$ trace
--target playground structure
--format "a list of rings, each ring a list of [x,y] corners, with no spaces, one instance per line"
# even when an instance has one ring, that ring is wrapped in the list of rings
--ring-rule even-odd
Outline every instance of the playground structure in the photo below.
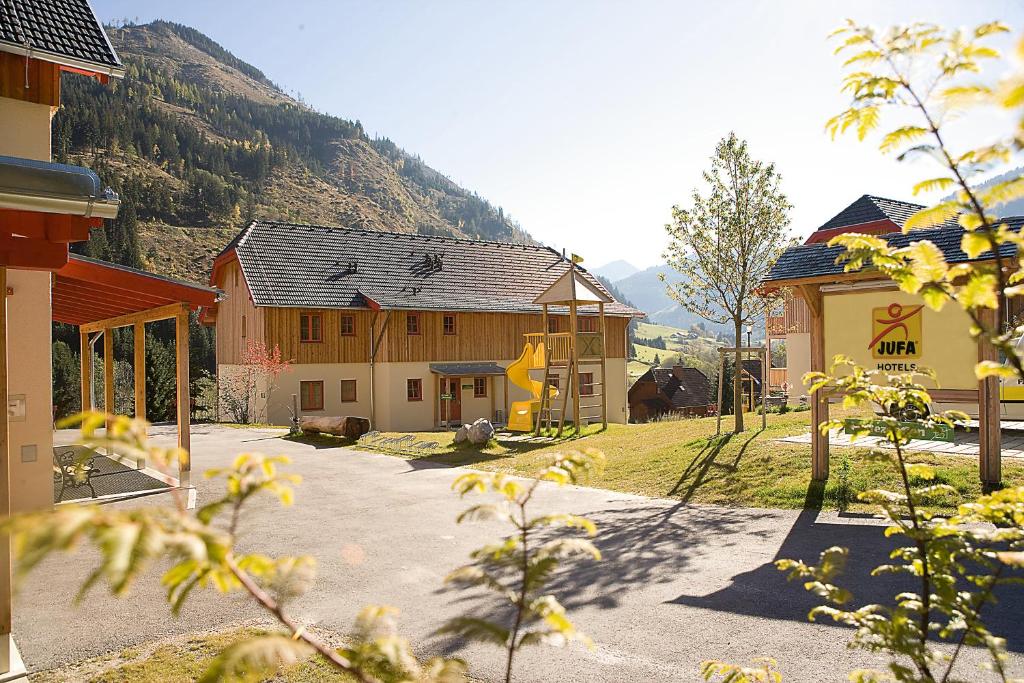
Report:
[[[506,373],[509,382],[531,393],[529,399],[511,403],[508,430],[523,432],[533,431],[537,437],[544,428],[551,430],[557,423],[557,435],[562,436],[568,412],[572,412],[571,421],[578,433],[583,426],[600,421],[603,427],[607,427],[606,363],[607,359],[605,339],[606,325],[604,307],[613,300],[605,293],[580,276],[573,256],[568,270],[532,302],[542,306],[542,332],[527,334],[523,351],[519,359],[508,367]],[[552,331],[553,310],[567,310],[569,329],[565,331]],[[599,368],[599,374],[585,384],[581,384],[581,366]],[[581,325],[580,307],[589,307],[596,315],[583,316],[589,324]],[[530,376],[530,370],[543,370],[542,379],[538,380]]]
[[[543,342],[539,342],[536,348],[529,340],[525,345],[522,353],[518,359],[507,367],[506,374],[509,382],[518,387],[530,392],[530,399],[511,402],[507,426],[510,431],[525,432],[534,430],[541,403],[544,382],[530,378],[529,370],[544,368],[545,358],[545,346]],[[549,387],[550,399],[558,396],[558,390],[554,387]]]

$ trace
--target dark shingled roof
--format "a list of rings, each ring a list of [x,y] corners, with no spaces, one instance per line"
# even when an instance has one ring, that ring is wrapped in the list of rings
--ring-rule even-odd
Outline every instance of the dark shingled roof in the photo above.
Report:
[[[901,228],[914,213],[925,207],[919,204],[869,195],[863,195],[818,228],[816,230],[829,230],[883,220],[890,220]],[[943,225],[951,227],[957,224],[955,217]]]
[[[39,59],[79,67],[96,67],[98,72],[122,75],[124,68],[87,0],[0,0],[0,50],[24,54],[30,52]]]
[[[705,406],[713,402],[711,385],[707,377],[699,369],[688,367],[676,366],[672,368],[652,368],[639,378],[636,383],[653,380],[661,393],[668,399],[674,409]]]
[[[749,358],[745,358],[741,360],[742,369],[751,376],[756,390],[759,390],[761,383],[762,375],[761,360],[758,358],[753,359]]]
[[[539,312],[542,307],[531,302],[569,268],[569,262],[548,247],[472,240],[447,237],[295,224],[258,220],[243,230],[223,251],[235,250],[256,306],[337,308],[366,307],[370,301],[385,309],[490,311],[501,312]],[[605,306],[606,314],[617,316],[642,316],[641,312],[615,301]],[[581,268],[581,275],[602,292],[608,293],[593,276]]]
[[[774,265],[763,282],[768,283],[775,281],[800,279],[830,275],[838,275],[844,273],[844,266],[834,261],[844,249],[840,246],[828,247],[826,242],[794,246],[786,250]],[[879,236],[893,246],[902,247],[917,241],[929,240],[938,246],[949,263],[966,262],[972,260],[959,248],[964,230],[957,225],[950,227],[944,227],[915,230],[905,234],[895,233]],[[1024,222],[1024,217],[1008,217],[1000,221],[1015,230],[1019,230]],[[1013,245],[1003,245],[1000,255],[1008,257],[1014,254]],[[977,260],[992,258],[991,252],[984,252]]]

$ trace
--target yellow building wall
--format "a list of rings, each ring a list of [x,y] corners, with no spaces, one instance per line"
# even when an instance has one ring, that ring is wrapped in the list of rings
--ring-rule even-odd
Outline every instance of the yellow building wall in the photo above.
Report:
[[[10,398],[18,407],[9,423],[10,445],[11,507],[13,513],[48,508],[53,502],[52,467],[51,298],[51,275],[47,272],[8,270],[8,286],[14,293],[7,297],[8,327],[8,389]],[[50,161],[50,106],[0,97],[0,154],[43,161]]]
[[[869,345],[879,328],[873,322],[875,318],[890,317],[875,314],[895,303],[901,306],[904,314],[923,304],[920,297],[894,290],[826,293],[824,297],[824,334],[826,367],[837,353],[850,356],[856,363],[869,369],[879,369],[897,373],[929,368],[936,371],[940,387],[944,389],[976,389],[978,384],[974,372],[974,367],[977,361],[977,348],[969,333],[970,320],[960,307],[947,304],[940,313],[923,306],[920,311],[920,339],[914,354],[877,358]],[[914,317],[905,321],[913,337],[916,333]],[[895,330],[895,338],[904,339],[903,330]]]
[[[802,378],[810,369],[810,334],[806,332],[799,332],[786,334],[786,376],[789,387],[788,394],[792,402],[799,402],[800,396],[807,396],[807,387],[802,383]]]

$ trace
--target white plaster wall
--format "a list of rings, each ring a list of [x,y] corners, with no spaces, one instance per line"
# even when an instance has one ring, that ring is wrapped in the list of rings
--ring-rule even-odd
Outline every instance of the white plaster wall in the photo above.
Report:
[[[9,423],[10,445],[11,504],[13,513],[48,508],[53,502],[52,469],[51,299],[51,275],[47,272],[8,270],[8,286],[14,293],[7,297],[8,329],[8,391],[11,398],[24,397],[24,417],[13,417]],[[0,97],[0,154],[45,161],[50,161],[50,132],[51,110],[49,106]]]
[[[324,410],[301,414],[328,416],[370,416],[369,363],[356,364],[294,364],[291,370],[279,377],[268,406],[266,399],[266,387],[262,383],[258,391],[258,419],[285,426],[291,421],[291,394],[298,395],[300,381],[324,381]],[[375,368],[376,420],[375,428],[381,431],[427,431],[439,427],[434,417],[440,412],[434,407],[438,400],[437,375],[431,372],[429,363],[409,362],[405,363],[377,363]],[[476,399],[473,393],[471,376],[461,378],[461,420],[466,423],[482,417],[494,420],[491,406],[507,418],[509,404],[529,397],[526,391],[508,382],[505,376],[493,377],[488,389],[493,395]],[[595,392],[605,391],[607,395],[608,422],[624,424],[627,420],[626,359],[607,359],[608,381],[601,387],[595,387]],[[340,379],[355,379],[357,383],[357,402],[342,403],[340,399]],[[423,399],[418,401],[407,400],[406,380],[419,377],[423,387]],[[234,374],[243,371],[239,365],[221,365],[219,369],[222,385]],[[602,382],[599,365],[585,366],[585,371],[594,373],[595,382]],[[600,397],[583,399],[586,405],[598,405]],[[536,370],[531,373],[535,379],[542,380],[543,370]],[[231,419],[222,404],[221,420]],[[504,360],[497,363],[506,368],[513,360]],[[567,415],[571,417],[573,403],[569,400]],[[560,386],[566,386],[563,378]]]
[[[51,119],[51,109],[49,105],[39,104],[0,97],[0,154],[42,161],[50,161]]]
[[[434,429],[434,406],[438,399],[436,375],[430,372],[429,363],[409,362],[407,363],[380,363],[375,365],[376,422],[375,429],[382,431],[420,431]],[[407,379],[420,378],[422,383],[422,401],[408,401],[407,396]]]
[[[53,504],[52,455],[53,414],[52,410],[50,273],[46,272],[8,270],[8,286],[14,293],[7,297],[8,317],[8,389],[11,400],[20,397],[24,399],[24,417],[11,417],[9,423],[10,445],[11,503],[13,512],[43,509]]]

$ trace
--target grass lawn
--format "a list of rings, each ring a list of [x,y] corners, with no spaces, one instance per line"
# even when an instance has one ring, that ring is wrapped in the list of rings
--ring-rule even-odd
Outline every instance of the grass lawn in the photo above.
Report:
[[[841,489],[839,471],[844,458],[849,462],[848,488],[851,511],[873,511],[856,501],[856,493],[874,488],[898,489],[899,479],[892,462],[871,457],[869,448],[833,448],[831,452],[831,476],[823,491],[810,486],[810,445],[778,443],[777,438],[809,430],[809,411],[769,416],[767,431],[760,431],[760,415],[747,414],[747,432],[715,436],[715,418],[690,419],[637,425],[610,425],[605,432],[593,425],[581,438],[552,443],[542,440],[509,441],[505,434],[483,447],[454,443],[451,431],[413,434],[416,439],[437,442],[437,447],[427,451],[411,450],[391,453],[445,464],[529,475],[540,469],[551,454],[570,448],[592,447],[603,451],[607,459],[605,473],[589,485],[613,490],[691,502],[738,506],[797,508],[808,506],[838,507]],[[928,506],[949,511],[957,504],[981,493],[976,458],[911,453],[910,462],[926,462],[937,466],[939,481],[953,486],[961,496],[960,500],[932,499]],[[1024,464],[1008,459],[1002,465],[1006,485],[1024,485]],[[730,416],[723,417],[723,430],[731,427]],[[834,416],[843,412],[833,408]]]
[[[35,683],[66,683],[86,681],[90,683],[175,683],[198,680],[205,672],[215,657],[230,645],[244,638],[266,632],[253,628],[240,628],[230,630],[176,637],[79,662],[54,670],[34,673],[31,680]],[[344,682],[357,680],[351,676],[336,672],[320,659],[313,657],[276,673],[271,680],[283,683],[307,682],[311,683]]]
[[[679,355],[679,352],[670,350],[658,349],[639,344],[634,344],[634,348],[636,359],[649,365],[652,364],[656,356],[663,362],[670,358],[676,359]]]

